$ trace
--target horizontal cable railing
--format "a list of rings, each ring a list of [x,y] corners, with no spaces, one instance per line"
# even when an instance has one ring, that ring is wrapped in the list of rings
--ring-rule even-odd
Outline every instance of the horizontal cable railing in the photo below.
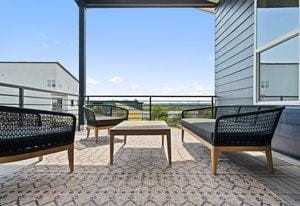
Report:
[[[78,101],[79,97],[78,94],[57,91],[42,89],[34,88],[30,87],[4,83],[0,83],[0,105],[5,106],[10,106],[36,109],[54,111],[70,113],[75,114],[78,118]]]
[[[188,95],[184,96],[178,95],[87,95],[85,103],[95,111],[97,116],[97,110],[101,110],[96,107],[105,104],[121,107],[129,110],[129,120],[162,120],[167,122],[170,124],[177,125],[181,117],[181,114],[183,110],[215,105],[215,96],[209,95]]]

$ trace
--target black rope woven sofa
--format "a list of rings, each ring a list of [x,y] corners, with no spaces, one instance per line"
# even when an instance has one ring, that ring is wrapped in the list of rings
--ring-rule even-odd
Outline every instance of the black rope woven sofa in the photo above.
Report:
[[[207,107],[198,109],[184,110],[182,113],[182,118],[181,122],[182,126],[182,140],[184,143],[184,133],[187,132],[196,138],[207,147],[211,150],[211,170],[213,176],[217,174],[218,154],[221,152],[250,151],[264,151],[266,154],[268,166],[271,173],[273,170],[273,166],[271,146],[271,142],[280,117],[284,107],[268,106],[217,106],[215,107]]]
[[[0,106],[0,163],[4,163],[26,159],[35,157],[39,157],[39,160],[42,160],[43,155],[67,150],[69,162],[70,172],[73,172],[74,168],[74,141],[75,135],[76,117],[72,114],[54,112],[30,109],[18,108],[14,107]]]
[[[122,122],[123,121],[128,120],[129,111],[127,109],[116,106],[110,105],[103,104],[99,105],[88,105],[84,106],[84,111],[87,122],[87,127],[86,125],[87,133],[87,139],[89,136],[90,130],[93,129],[95,130],[95,135],[96,143],[98,143],[98,131],[101,129],[108,129],[108,133],[112,127]]]

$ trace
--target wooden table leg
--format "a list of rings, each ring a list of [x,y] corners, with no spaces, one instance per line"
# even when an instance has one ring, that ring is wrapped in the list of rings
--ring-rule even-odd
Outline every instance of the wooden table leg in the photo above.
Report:
[[[162,145],[164,145],[164,135],[161,136],[162,140]]]
[[[124,146],[127,142],[127,135],[124,135]]]
[[[172,164],[171,151],[171,134],[169,134],[171,133],[167,134],[167,148],[169,164],[170,166]]]
[[[87,138],[89,138],[90,130],[90,128],[88,127],[86,127],[87,133]]]
[[[110,134],[110,164],[113,165],[113,161],[114,149],[114,135]]]
[[[98,136],[99,132],[98,128],[95,128],[95,140],[97,144],[98,142]]]
[[[68,150],[68,156],[69,164],[70,172],[71,174],[74,170],[74,144],[70,145],[70,146]]]

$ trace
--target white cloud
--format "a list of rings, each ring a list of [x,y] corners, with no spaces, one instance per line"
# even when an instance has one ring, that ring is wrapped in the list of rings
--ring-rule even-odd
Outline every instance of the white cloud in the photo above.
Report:
[[[99,82],[96,80],[90,77],[87,77],[87,83],[93,85],[97,85]]]
[[[133,84],[129,86],[129,89],[133,90],[137,90],[136,89],[140,88],[140,86],[136,84]]]
[[[117,76],[113,77],[109,80],[109,81],[115,84],[118,84],[122,82],[123,80],[121,77]]]

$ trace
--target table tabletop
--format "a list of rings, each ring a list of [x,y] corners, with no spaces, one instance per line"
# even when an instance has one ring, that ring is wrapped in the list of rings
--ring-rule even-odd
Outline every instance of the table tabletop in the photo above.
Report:
[[[119,124],[112,128],[111,127],[111,131],[118,131],[123,130],[121,131],[132,130],[170,130],[170,128],[165,121],[123,121],[123,122]]]

